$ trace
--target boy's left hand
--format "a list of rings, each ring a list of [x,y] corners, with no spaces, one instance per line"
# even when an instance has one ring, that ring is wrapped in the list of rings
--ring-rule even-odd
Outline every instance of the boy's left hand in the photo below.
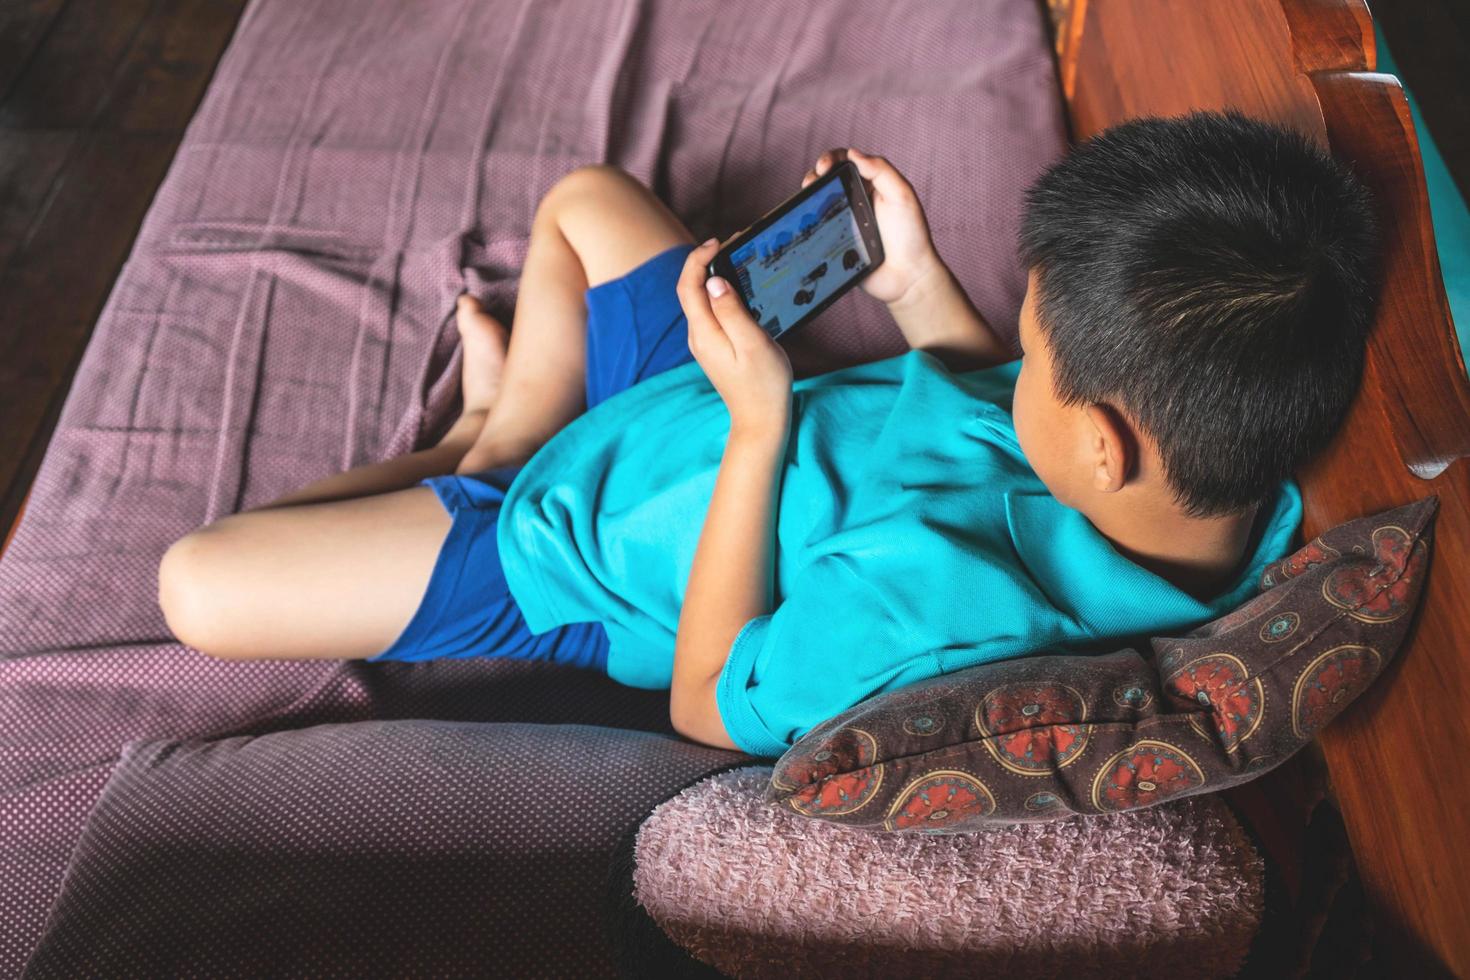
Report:
[[[915,285],[941,272],[942,264],[938,257],[924,211],[911,184],[886,157],[867,154],[850,146],[825,151],[802,179],[803,189],[843,160],[851,161],[857,169],[870,199],[884,253],[884,261],[859,284],[865,292],[886,304],[897,303],[913,292]]]
[[[755,430],[767,433],[784,433],[789,422],[792,371],[786,351],[753,320],[729,284],[717,277],[711,281],[726,285],[723,294],[716,296],[707,291],[707,266],[721,244],[717,239],[711,239],[690,251],[678,281],[677,293],[688,323],[689,349],[723,399],[731,416],[731,430]]]

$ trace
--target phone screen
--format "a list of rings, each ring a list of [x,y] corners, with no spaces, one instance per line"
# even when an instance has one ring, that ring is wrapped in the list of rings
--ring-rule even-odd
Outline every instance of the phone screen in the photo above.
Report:
[[[867,269],[871,260],[842,182],[834,179],[829,186],[801,203],[730,254],[737,288],[741,291],[754,319],[774,338],[796,325],[800,318]]]

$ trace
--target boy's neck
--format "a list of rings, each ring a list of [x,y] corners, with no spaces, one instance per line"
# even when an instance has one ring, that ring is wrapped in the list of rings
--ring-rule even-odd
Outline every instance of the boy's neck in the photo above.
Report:
[[[1135,501],[1117,500],[1122,506],[1104,507],[1086,515],[1097,530],[1111,541],[1120,554],[1203,602],[1215,598],[1234,583],[1246,558],[1259,507],[1224,517],[1196,518],[1182,514],[1176,507],[1168,505],[1140,508]]]

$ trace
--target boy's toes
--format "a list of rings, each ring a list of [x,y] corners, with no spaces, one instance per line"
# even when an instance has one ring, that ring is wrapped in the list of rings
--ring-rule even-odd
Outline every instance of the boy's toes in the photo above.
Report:
[[[462,385],[466,412],[490,409],[498,393],[500,377],[508,349],[508,332],[498,320],[486,312],[476,297],[461,293],[456,302],[456,319],[463,346],[463,368]]]
[[[456,306],[456,313],[461,324],[468,317],[478,314],[483,314],[483,308],[476,297],[469,293],[463,293],[458,296]]]
[[[466,292],[458,297],[456,305],[456,320],[460,332],[467,342],[475,342],[481,336],[487,336],[499,342],[503,347],[506,339],[506,330],[498,319],[489,314],[477,298]]]
[[[471,335],[488,335],[503,346],[507,338],[505,329],[498,319],[489,314],[477,298],[466,292],[458,297],[456,305],[456,318],[460,334],[471,342]]]

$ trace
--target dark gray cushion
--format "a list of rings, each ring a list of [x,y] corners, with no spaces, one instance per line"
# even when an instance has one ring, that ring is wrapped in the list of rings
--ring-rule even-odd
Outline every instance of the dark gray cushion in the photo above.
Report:
[[[26,978],[333,975],[358,977],[611,975],[615,966],[603,924],[609,860],[616,844],[658,804],[690,783],[748,757],[658,734],[572,724],[496,724],[407,720],[336,724],[210,741],[132,741],[84,828],[47,927],[25,973]]]

